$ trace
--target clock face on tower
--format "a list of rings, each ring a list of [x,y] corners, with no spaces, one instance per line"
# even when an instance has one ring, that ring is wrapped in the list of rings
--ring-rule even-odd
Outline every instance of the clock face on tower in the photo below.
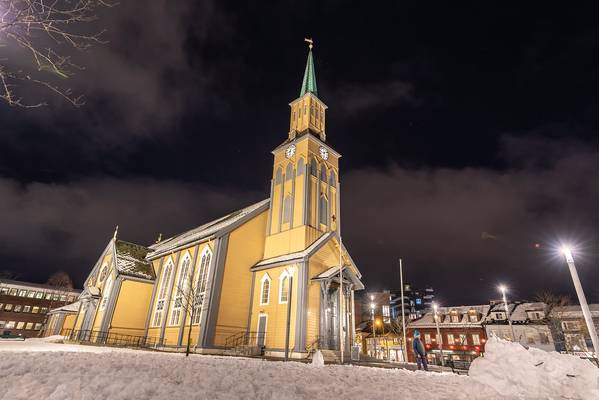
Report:
[[[287,158],[291,158],[295,153],[296,147],[294,144],[291,144],[286,150],[286,156]]]
[[[319,150],[320,150],[320,156],[321,156],[323,160],[327,160],[329,155],[328,151],[325,147],[321,146]]]

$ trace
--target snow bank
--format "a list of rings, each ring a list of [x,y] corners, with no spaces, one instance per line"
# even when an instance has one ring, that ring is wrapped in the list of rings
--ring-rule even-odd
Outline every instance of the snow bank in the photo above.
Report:
[[[30,341],[28,351],[15,342],[0,343],[0,400],[48,399],[53,400],[109,400],[248,399],[268,400],[315,399],[382,399],[415,400],[438,399],[466,400],[481,399],[489,400],[504,399],[496,391],[464,376],[428,372],[332,365],[317,368],[298,362],[276,362],[242,358],[176,354],[116,349],[101,352],[101,347],[58,344]],[[45,351],[31,351],[36,344]],[[47,351],[52,346],[60,351]]]
[[[556,352],[548,352],[534,348],[527,349],[519,344],[491,337],[485,345],[485,356],[477,358],[472,364],[468,375],[475,381],[493,388],[499,393],[508,398],[531,399],[599,399],[599,369],[590,362],[575,356],[561,354]]]

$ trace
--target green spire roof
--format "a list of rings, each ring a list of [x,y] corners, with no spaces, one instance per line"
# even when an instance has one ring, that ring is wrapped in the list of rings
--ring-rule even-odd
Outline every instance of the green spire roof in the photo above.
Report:
[[[307,93],[312,93],[317,96],[317,89],[312,51],[310,48],[302,84],[300,93],[300,97]]]

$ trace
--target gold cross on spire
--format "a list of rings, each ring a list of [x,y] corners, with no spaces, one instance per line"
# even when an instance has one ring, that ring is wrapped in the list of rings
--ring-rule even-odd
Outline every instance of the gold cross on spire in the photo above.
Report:
[[[313,43],[314,44],[313,40],[310,38],[306,38],[303,40],[309,44],[309,46],[308,44],[310,51],[313,47]]]

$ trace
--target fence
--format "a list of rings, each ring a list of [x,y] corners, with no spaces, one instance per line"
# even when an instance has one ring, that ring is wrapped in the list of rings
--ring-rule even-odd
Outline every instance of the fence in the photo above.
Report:
[[[158,339],[153,337],[130,335],[105,331],[85,330],[62,329],[61,335],[65,337],[70,341],[93,344],[121,347],[144,348],[148,348],[157,347],[161,343]]]

